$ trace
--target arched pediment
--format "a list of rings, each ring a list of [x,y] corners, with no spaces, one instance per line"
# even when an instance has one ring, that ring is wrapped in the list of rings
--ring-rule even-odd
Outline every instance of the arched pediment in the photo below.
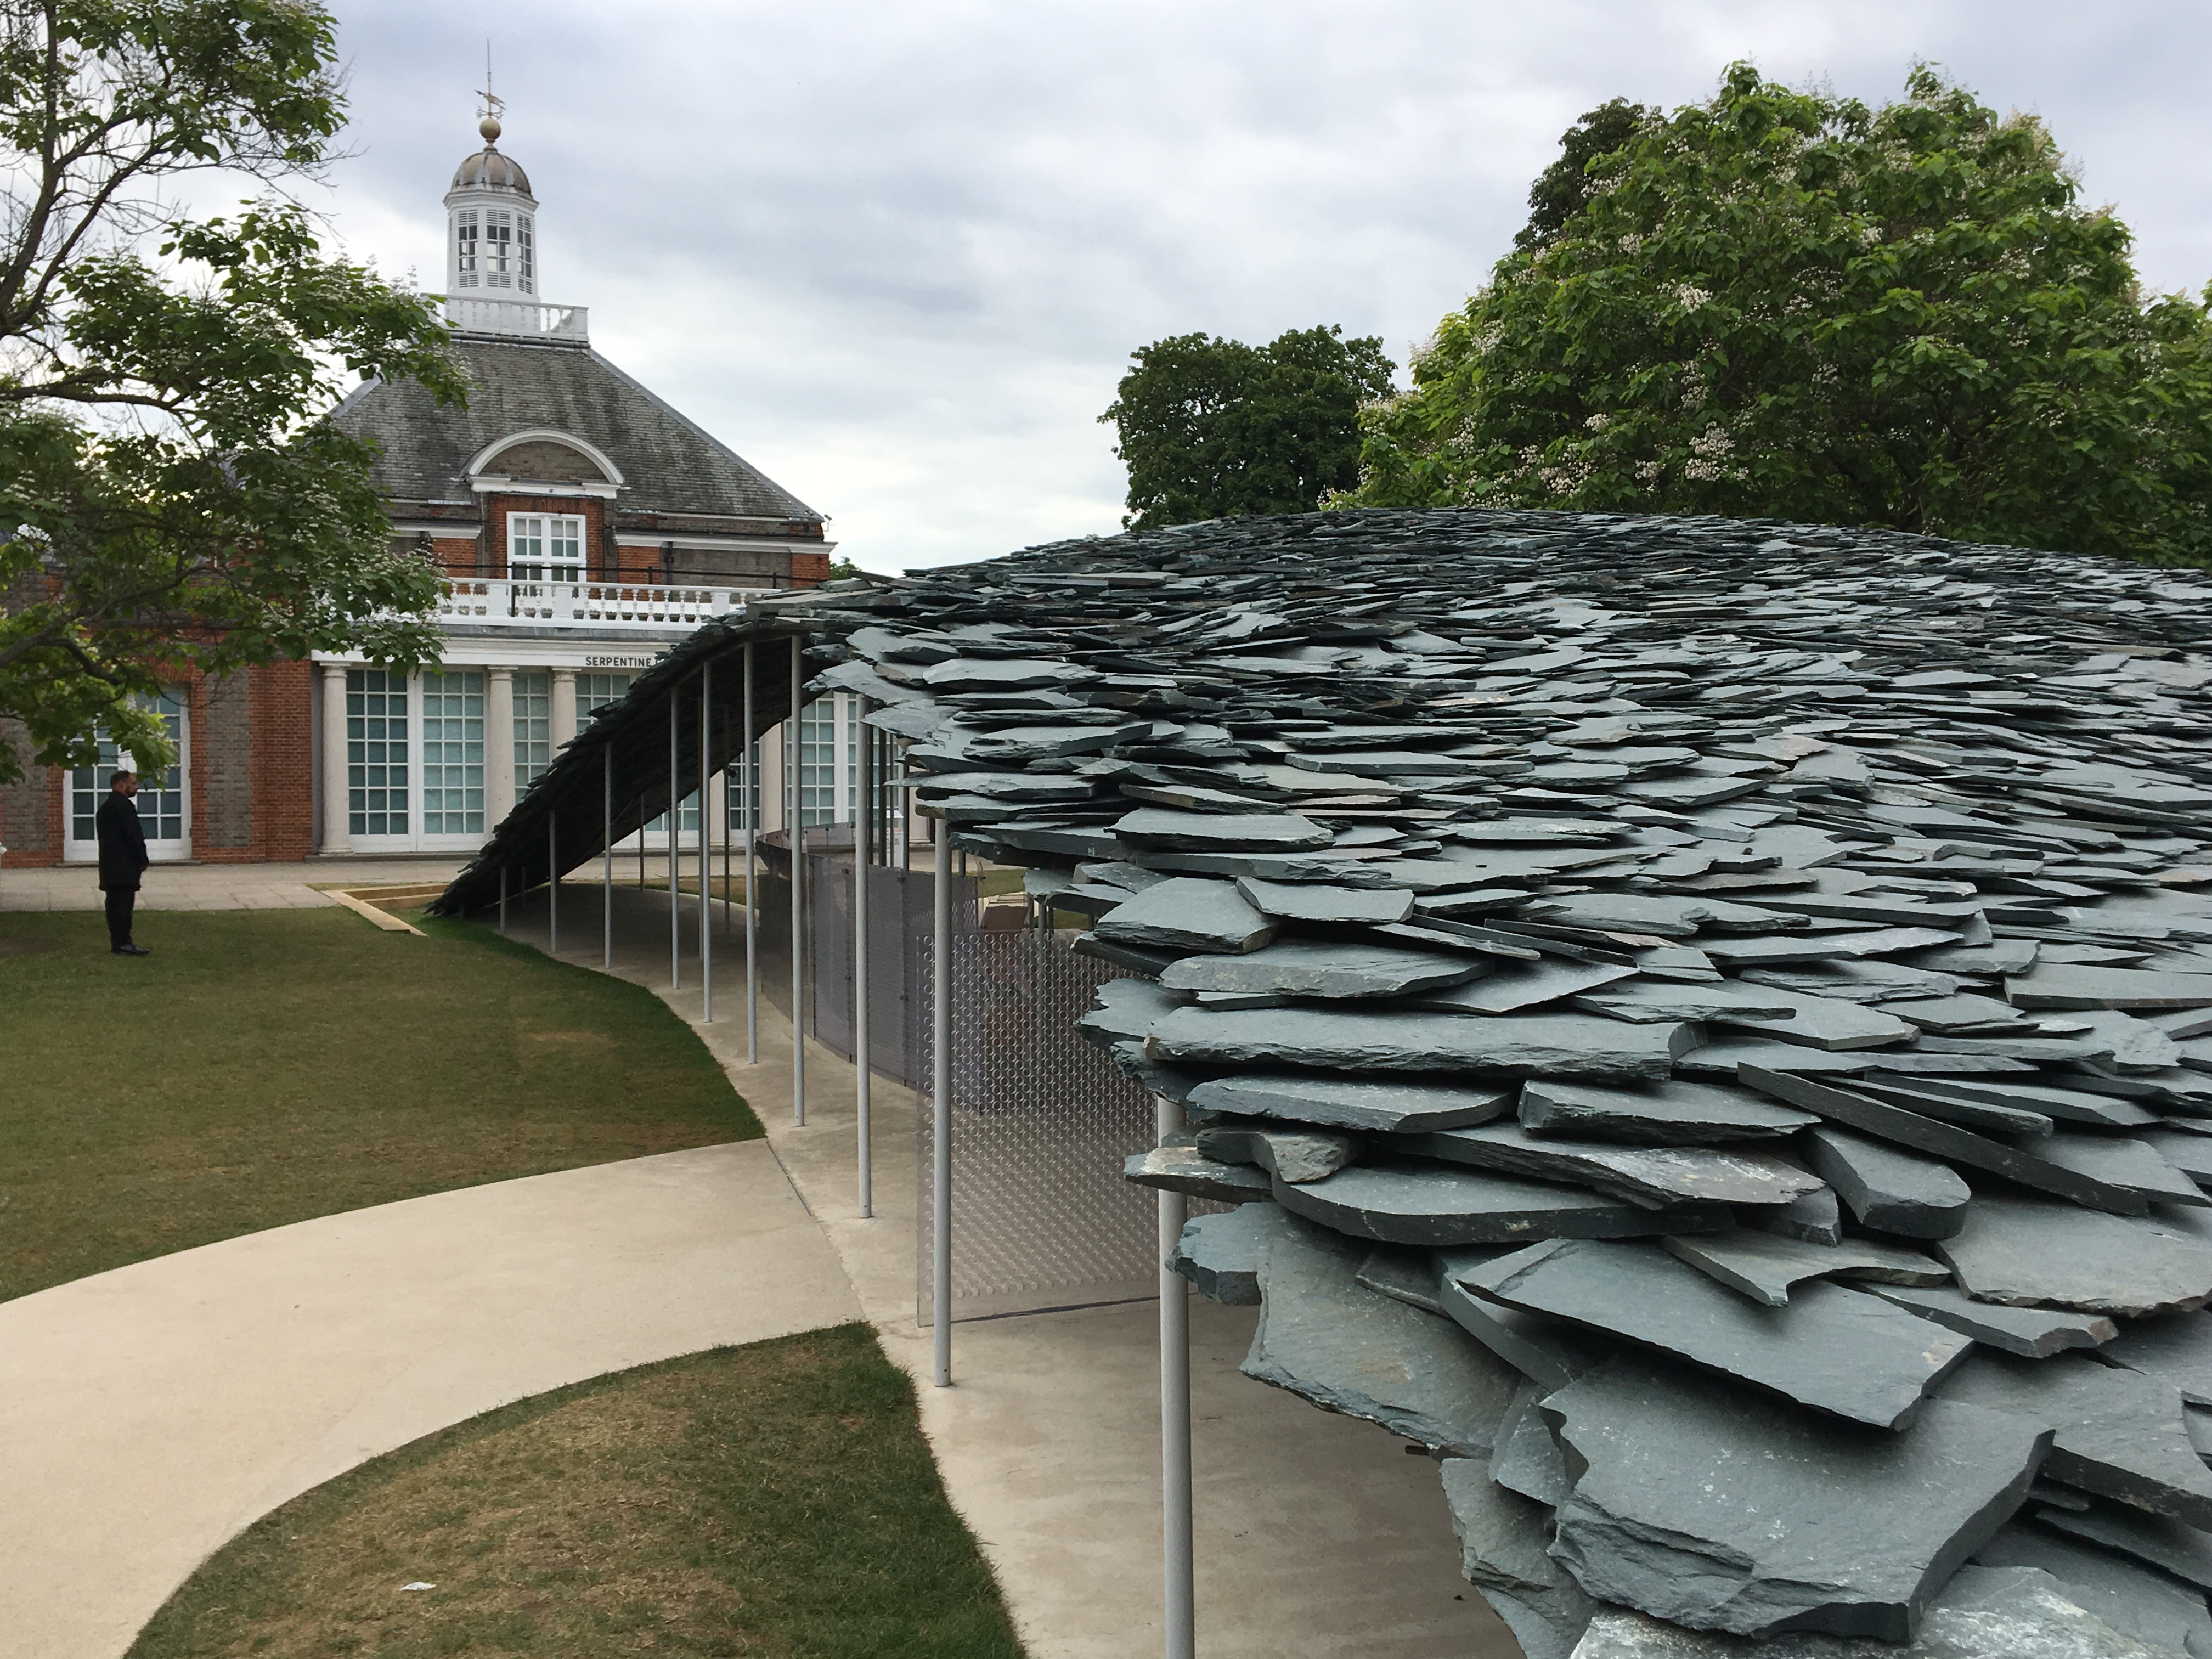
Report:
[[[482,450],[469,464],[467,471],[472,480],[488,476],[545,483],[622,486],[626,482],[620,468],[603,451],[575,435],[552,429],[532,429],[506,435]]]

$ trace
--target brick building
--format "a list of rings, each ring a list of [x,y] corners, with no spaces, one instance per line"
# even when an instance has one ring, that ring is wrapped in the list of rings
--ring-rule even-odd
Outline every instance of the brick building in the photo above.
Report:
[[[213,680],[180,673],[159,703],[179,744],[179,763],[164,778],[143,780],[139,803],[155,860],[245,862],[326,854],[472,852],[592,708],[617,698],[662,648],[753,592],[823,580],[830,562],[823,518],[591,348],[586,309],[540,300],[536,200],[523,169],[497,148],[498,122],[486,119],[483,149],[460,163],[447,194],[447,313],[471,386],[466,408],[440,408],[417,384],[365,382],[334,415],[340,428],[375,441],[394,536],[440,566],[443,660],[420,672],[380,672],[355,655],[284,662]],[[92,816],[116,762],[105,744],[100,768],[41,770],[0,793],[0,834],[10,867],[94,860]],[[825,778],[842,777],[843,720],[826,708],[808,733]],[[809,818],[835,813],[828,793]]]

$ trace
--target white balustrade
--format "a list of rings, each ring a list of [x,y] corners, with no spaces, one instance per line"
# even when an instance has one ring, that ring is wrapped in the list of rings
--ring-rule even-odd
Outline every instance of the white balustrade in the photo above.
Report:
[[[694,628],[775,590],[650,584],[626,585],[456,578],[442,580],[434,615],[437,621],[457,625],[595,629],[629,628],[661,630]]]
[[[588,307],[506,299],[459,297],[446,300],[447,319],[461,330],[470,332],[584,342],[588,340]]]

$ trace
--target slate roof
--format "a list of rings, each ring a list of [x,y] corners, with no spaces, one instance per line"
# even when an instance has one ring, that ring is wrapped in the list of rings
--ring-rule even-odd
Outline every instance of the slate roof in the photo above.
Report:
[[[823,516],[779,486],[699,426],[590,348],[501,343],[464,335],[455,345],[473,386],[465,409],[441,406],[416,382],[366,382],[346,399],[332,418],[340,428],[380,445],[379,483],[395,501],[471,502],[465,467],[486,446],[520,431],[544,428],[572,434],[603,450],[623,471],[626,484],[616,505],[618,513],[733,517],[819,523]]]
[[[486,902],[501,866],[528,877],[553,806],[591,833],[605,739],[637,726],[650,765],[672,694],[759,637],[770,721],[791,652],[810,640],[811,688],[865,693],[957,845],[1027,869],[1029,892],[1092,923],[1076,947],[1121,967],[1082,1030],[1193,1126],[1130,1164],[1132,1181],[1237,1204],[1191,1223],[1171,1263],[1207,1294],[1262,1307],[1247,1374],[1388,1427],[1436,1456],[1470,1579],[1534,1659],[1990,1659],[2212,1655],[2212,578],[2057,554],[1767,522],[1458,511],[1303,514],[1053,544],[998,561],[795,594],[694,636],[563,753],[441,905]]]

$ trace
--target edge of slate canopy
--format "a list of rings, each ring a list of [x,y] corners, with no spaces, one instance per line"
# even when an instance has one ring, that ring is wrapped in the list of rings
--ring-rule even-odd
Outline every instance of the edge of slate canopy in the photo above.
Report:
[[[1075,949],[1142,976],[1146,991],[1108,991],[1085,1028],[1138,1082],[1190,1103],[1200,1131],[1139,1156],[1133,1178],[1245,1204],[1245,1226],[1302,1205],[1363,1254],[1356,1279],[1559,1389],[1628,1341],[1478,1297],[1449,1277],[1563,1232],[1668,1237],[1704,1297],[1748,1295],[1751,1316],[1881,1299],[1928,1340],[2016,1346],[2047,1378],[2091,1375],[2054,1346],[2090,1340],[2114,1446],[2154,1415],[2164,1464],[2097,1478],[2160,1482],[2192,1503],[2212,1428],[2168,1399],[2204,1373],[2196,1312],[2154,1327],[2139,1316],[2212,1291],[2212,1212],[2179,1212],[2211,1164],[2212,1022],[2212,577],[2099,560],[1817,526],[1577,513],[1368,510],[1220,521],[1039,547],[1003,560],[820,587],[717,618],[672,647],[558,755],[439,904],[476,908],[596,855],[612,763],[617,836],[666,811],[668,726],[690,726],[714,766],[744,747],[741,652],[767,647],[754,723],[787,720],[790,670],[884,702],[869,721],[905,738],[911,793],[952,845],[1043,872],[1029,888],[1109,919]],[[1832,1189],[1777,1204],[1652,1211],[1590,1189],[1602,1158],[1556,1142],[1744,1148],[1754,1127],[1801,1160],[1809,1119],[1922,1162],[1884,1160],[1834,1133],[1821,1155],[1867,1225],[1911,1226],[1916,1172],[1948,1166],[1975,1196],[1923,1206],[1967,1222],[1930,1267],[1849,1237]],[[1255,990],[1239,957],[1273,939],[1412,948],[1451,957],[1473,980],[1423,991],[1381,975]],[[1469,1195],[1470,1172],[1432,1159],[1328,1167],[1381,1128],[1513,1144],[1562,1176]],[[1490,1475],[1577,1502],[1539,1408],[1526,1400]],[[1664,1540],[1728,1528],[1675,1467],[1638,1522]],[[1902,1498],[1880,1480],[1825,1495],[1831,1544]],[[1657,1439],[1678,1442],[1714,1382],[1702,1371],[1645,1403]],[[1581,1615],[1540,1630],[1546,1567],[1492,1592],[1532,1642],[1557,1640]],[[1283,997],[1276,1008],[1174,1007],[1153,1000],[1162,975],[1221,977],[1207,998]],[[1798,1268],[1823,1249],[1913,1280],[1887,1298]],[[1725,1109],[1760,1072],[1802,1079],[1819,1105]],[[2046,1484],[2037,1504],[2110,1530],[2115,1504]],[[1382,1357],[1335,1313],[1321,1313],[1332,1367]],[[1888,1373],[1873,1346],[1828,1364],[1838,1390]],[[1756,1540],[1741,1548],[1773,1602],[1787,1577]],[[1145,904],[1140,890],[1173,873],[1205,902]],[[1373,993],[1353,1011],[1286,1000],[1346,988]],[[1546,1094],[1578,1089],[1619,1097],[1564,1110]],[[1251,1083],[1240,1111],[1197,1102]]]

